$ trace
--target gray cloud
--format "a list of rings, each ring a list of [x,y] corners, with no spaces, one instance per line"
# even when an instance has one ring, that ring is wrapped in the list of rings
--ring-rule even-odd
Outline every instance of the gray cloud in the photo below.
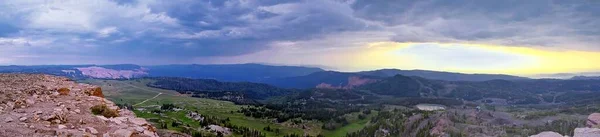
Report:
[[[366,43],[384,40],[392,40],[400,42],[460,42],[498,44],[504,45],[539,46],[586,50],[599,50],[600,27],[600,2],[583,0],[579,1],[562,1],[540,0],[479,1],[463,0],[453,1],[437,0],[415,1],[361,0],[302,1],[284,1],[276,0],[258,1],[236,0],[123,0],[107,1],[101,0],[89,2],[71,1],[54,2],[50,1],[35,1],[8,0],[0,2],[0,45],[20,45],[3,51],[43,56],[48,59],[57,54],[67,54],[73,56],[91,56],[95,59],[107,58],[99,62],[111,63],[111,59],[125,58],[132,61],[163,60],[167,63],[174,60],[185,60],[198,57],[231,56],[243,55],[273,49],[273,43],[283,42],[304,43],[294,49],[307,51],[350,48]]]
[[[594,7],[600,6],[600,2],[594,1],[563,1],[541,0],[521,1],[517,0],[499,1],[447,1],[439,0],[417,1],[374,1],[360,0],[351,5],[355,10],[355,15],[361,18],[381,22],[398,34],[393,39],[400,42],[468,42],[487,43],[507,45],[540,46],[550,46],[564,48],[588,49],[599,50],[598,46],[600,34],[597,28],[600,24],[599,9]]]

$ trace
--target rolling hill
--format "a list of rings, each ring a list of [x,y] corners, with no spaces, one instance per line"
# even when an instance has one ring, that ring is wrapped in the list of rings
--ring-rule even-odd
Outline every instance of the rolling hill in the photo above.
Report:
[[[290,77],[274,79],[269,79],[262,82],[280,87],[289,88],[314,88],[321,84],[327,84],[336,87],[343,87],[351,83],[351,78],[354,77],[365,79],[375,79],[373,80],[381,79],[380,77],[372,76],[368,76],[362,75],[355,73],[351,73],[331,71],[323,71],[319,72],[316,72],[308,75],[302,76]]]
[[[445,72],[441,71],[419,70],[411,70],[389,69],[379,69],[381,70],[366,71],[358,72],[358,74],[373,76],[384,77],[389,77],[397,75],[411,76],[415,76],[430,79],[450,81],[483,81],[499,79],[506,80],[524,80],[529,78],[515,76],[499,74],[467,74],[463,73]]]
[[[201,79],[213,79],[221,81],[242,82],[242,81],[251,82],[259,82],[268,79],[288,77],[301,76],[311,74],[311,73],[323,71],[321,68],[317,68],[294,66],[274,66],[258,64],[237,64],[215,65],[200,65],[192,64],[190,65],[170,65],[148,66],[143,67],[148,69],[149,77],[179,77]]]
[[[290,88],[314,88],[321,84],[327,84],[336,87],[343,87],[352,82],[351,77],[357,77],[363,79],[368,79],[377,80],[390,77],[393,77],[397,75],[421,77],[426,79],[450,81],[468,81],[472,82],[494,80],[528,80],[529,78],[508,75],[488,74],[470,74],[447,72],[438,71],[416,70],[383,69],[380,70],[355,72],[322,71],[302,76],[270,79],[261,82],[281,87]]]

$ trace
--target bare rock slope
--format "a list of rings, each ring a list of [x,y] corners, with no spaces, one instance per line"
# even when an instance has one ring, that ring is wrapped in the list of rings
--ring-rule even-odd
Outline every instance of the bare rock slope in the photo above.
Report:
[[[92,85],[75,83],[66,78],[48,75],[36,74],[0,74],[0,136],[14,137],[25,136],[90,136],[113,137],[141,137],[148,136],[153,137],[157,136],[156,129],[143,119],[137,118],[131,111],[124,109],[120,109],[112,102],[104,98],[100,88]],[[93,115],[91,108],[94,106],[103,106],[105,105],[107,109],[112,111],[115,117],[108,118],[101,115]]]

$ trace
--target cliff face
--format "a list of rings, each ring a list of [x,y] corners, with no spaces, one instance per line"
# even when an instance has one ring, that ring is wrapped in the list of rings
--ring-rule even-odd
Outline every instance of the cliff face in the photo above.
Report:
[[[125,109],[120,109],[112,102],[103,98],[102,92],[100,88],[92,85],[75,83],[66,78],[54,76],[37,74],[0,74],[0,136],[92,136],[115,137],[148,136],[152,137],[157,136],[154,127],[148,124],[144,119],[138,118],[130,111]],[[91,108],[94,106],[104,106],[106,112],[113,112],[112,115],[93,115]]]

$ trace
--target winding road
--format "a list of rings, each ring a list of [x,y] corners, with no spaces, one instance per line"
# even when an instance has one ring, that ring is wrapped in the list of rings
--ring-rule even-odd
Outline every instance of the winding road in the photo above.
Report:
[[[132,105],[135,106],[140,105],[144,103],[157,97],[161,95],[162,94],[164,93],[158,93],[157,95],[151,98],[145,100],[139,103]]]

